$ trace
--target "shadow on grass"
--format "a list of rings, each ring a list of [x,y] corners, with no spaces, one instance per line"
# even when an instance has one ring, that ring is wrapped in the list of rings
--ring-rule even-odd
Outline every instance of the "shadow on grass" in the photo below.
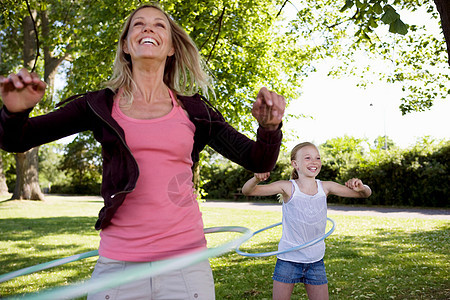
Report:
[[[96,220],[96,217],[54,217],[50,218],[41,218],[37,219],[21,218],[0,219],[0,244],[5,245],[10,244],[9,249],[16,249],[7,253],[5,248],[2,251],[0,267],[2,274],[26,267],[65,257],[67,253],[72,253],[71,249],[76,249],[76,254],[89,251],[94,249],[83,246],[76,241],[88,236],[98,235],[93,226]],[[45,242],[40,241],[41,237],[50,240],[50,242]],[[61,255],[54,254],[44,255],[51,252],[61,253]]]
[[[331,236],[326,240],[327,248],[324,259],[329,283],[330,299],[370,298],[375,299],[450,299],[450,292],[448,280],[450,226],[444,225],[435,230],[419,231],[408,233],[393,230],[377,229],[375,234],[364,236],[341,235]],[[217,299],[271,299],[272,279],[272,274],[277,257],[252,258],[240,256],[235,253],[231,253],[211,260],[216,284]],[[240,250],[253,253],[273,251],[277,249],[277,241],[273,242],[268,241],[252,246],[242,247]],[[306,299],[305,289],[302,284],[297,284],[294,290],[293,299]]]
[[[370,298],[375,299],[450,299],[450,292],[448,284],[450,226],[446,224],[432,230],[424,230],[416,229],[410,233],[394,229],[376,228],[368,235],[335,234],[326,239],[327,248],[324,260],[326,265],[329,284],[330,299]],[[92,250],[97,246],[91,248],[83,242],[77,243],[77,239],[82,240],[99,233],[92,229],[97,217],[54,217],[34,219],[22,218],[0,219],[0,247],[10,247],[3,250],[0,261],[0,274],[2,274],[67,256]],[[215,278],[217,299],[271,299],[272,289],[272,275],[276,257],[254,258],[241,256],[232,252],[210,260]],[[23,277],[13,283],[1,283],[0,288],[0,296],[15,295],[21,293],[31,286],[35,290],[68,284],[89,278],[95,263],[92,259],[72,263]],[[276,250],[278,241],[271,239],[252,246],[244,245],[241,250],[254,253],[272,251]],[[296,284],[293,299],[305,299],[304,285]],[[40,238],[55,238],[52,243],[39,241]],[[69,242],[60,240],[68,237],[75,237]],[[40,278],[46,278],[46,281],[37,282]]]

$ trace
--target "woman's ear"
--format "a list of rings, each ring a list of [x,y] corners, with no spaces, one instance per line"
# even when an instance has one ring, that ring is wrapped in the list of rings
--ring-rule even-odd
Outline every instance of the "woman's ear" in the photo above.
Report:
[[[292,167],[297,168],[298,166],[296,161],[295,160],[291,161],[291,163]]]
[[[124,39],[122,48],[124,53],[126,54],[130,54],[128,48],[126,40],[125,41]]]
[[[175,50],[174,47],[172,47],[168,54],[168,57],[170,57],[174,55],[175,54]]]

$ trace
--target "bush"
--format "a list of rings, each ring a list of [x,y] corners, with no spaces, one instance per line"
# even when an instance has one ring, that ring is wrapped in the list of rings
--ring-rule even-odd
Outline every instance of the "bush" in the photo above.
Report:
[[[449,207],[448,199],[450,194],[450,174],[449,170],[450,152],[450,142],[445,142],[442,147],[427,147],[423,145],[419,145],[409,150],[392,152],[390,156],[385,157],[383,161],[373,160],[366,165],[358,166],[351,168],[343,173],[340,181],[344,182],[353,177],[357,177],[370,186],[374,194],[366,200],[366,204],[377,205],[414,206],[427,207]],[[344,203],[351,204],[362,202],[358,199],[345,199],[337,197],[337,203]]]
[[[62,185],[63,184],[52,185],[51,190],[48,192],[51,194],[60,194],[83,195],[100,195],[101,188],[101,184],[94,182],[90,183],[82,184],[75,184],[77,185],[72,184]]]
[[[349,179],[355,177],[359,178],[372,189],[372,194],[367,200],[328,196],[328,202],[342,204],[357,204],[403,206],[434,207],[449,207],[450,183],[450,141],[437,143],[428,141],[424,139],[411,149],[402,150],[393,148],[388,151],[381,149],[375,149],[350,166],[342,166],[340,170],[333,165],[324,164],[318,178],[324,181],[328,180],[338,182],[342,184]],[[202,187],[207,193],[207,199],[233,199],[233,194],[254,174],[234,164],[229,163],[218,166],[204,167],[201,171],[201,176],[206,183]],[[289,179],[292,168],[286,156],[281,156],[268,182],[284,179]],[[268,198],[277,202],[277,197]]]

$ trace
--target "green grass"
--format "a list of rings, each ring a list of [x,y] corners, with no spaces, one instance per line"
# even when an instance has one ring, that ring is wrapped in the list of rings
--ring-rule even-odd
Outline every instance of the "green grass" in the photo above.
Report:
[[[339,215],[329,215],[337,224],[336,230],[326,241],[327,247],[325,261],[329,283],[330,299],[450,299],[449,260],[450,223],[445,220],[347,216]],[[0,274],[75,254],[97,249],[99,237],[93,226],[102,203],[94,198],[53,197],[48,197],[47,202],[17,201],[0,201]],[[217,299],[271,299],[272,275],[276,257],[256,258],[244,257],[233,252],[210,259],[215,278]],[[73,283],[88,279],[96,262],[94,257],[13,279],[0,284],[0,297],[7,297]],[[202,207],[205,227],[237,225],[256,230],[281,220],[281,213],[274,212]],[[253,252],[271,251],[276,250],[282,227],[276,227],[255,236],[242,246],[242,250]],[[236,237],[237,233],[207,234],[209,247],[217,245]],[[295,286],[293,299],[306,299],[304,287],[299,284]]]

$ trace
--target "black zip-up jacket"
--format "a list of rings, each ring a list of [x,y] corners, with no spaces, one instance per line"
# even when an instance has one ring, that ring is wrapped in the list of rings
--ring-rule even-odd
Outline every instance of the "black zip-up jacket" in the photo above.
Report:
[[[62,102],[67,104],[45,115],[29,118],[29,114],[32,109],[23,113],[10,113],[4,106],[0,112],[0,148],[9,152],[24,152],[34,147],[80,132],[89,130],[93,131],[95,139],[102,145],[103,171],[101,194],[104,199],[104,206],[99,213],[99,217],[95,225],[97,230],[107,227],[117,209],[123,202],[127,193],[131,192],[135,187],[139,172],[138,165],[125,141],[125,136],[123,130],[111,116],[114,93],[109,88],[72,97]],[[198,162],[200,152],[207,144],[225,157],[253,172],[266,172],[272,170],[277,160],[282,139],[281,124],[276,131],[267,131],[260,127],[257,132],[257,140],[253,141],[237,131],[226,122],[221,114],[210,105],[208,101],[196,93],[194,96],[177,96],[195,126],[194,145],[191,156],[194,164]]]

